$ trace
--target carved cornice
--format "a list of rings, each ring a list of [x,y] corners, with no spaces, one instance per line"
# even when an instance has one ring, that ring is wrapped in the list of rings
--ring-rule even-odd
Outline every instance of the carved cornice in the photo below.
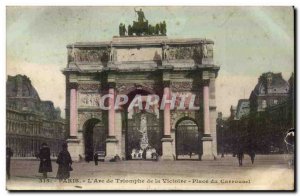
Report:
[[[192,90],[193,84],[192,82],[188,81],[187,82],[183,81],[184,82],[171,82],[171,85],[172,91],[188,91]]]
[[[78,89],[78,90],[83,91],[97,91],[101,88],[101,84],[99,83],[87,83],[85,84],[79,84]]]

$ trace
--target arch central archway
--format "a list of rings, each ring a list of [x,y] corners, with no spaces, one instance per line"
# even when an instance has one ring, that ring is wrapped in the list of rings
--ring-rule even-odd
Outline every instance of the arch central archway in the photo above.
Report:
[[[126,135],[125,133],[126,143],[125,147],[126,149],[126,160],[135,159],[151,159],[151,157],[146,154],[155,151],[156,153],[161,154],[161,142],[162,132],[160,127],[159,112],[158,110],[151,106],[149,110],[140,109],[137,107],[135,107],[130,110],[129,106],[134,99],[136,95],[142,96],[142,103],[144,109],[146,103],[143,98],[149,95],[154,94],[152,90],[148,91],[147,89],[138,88],[131,91],[127,94],[129,101],[123,108],[125,120],[125,125]]]
[[[175,145],[176,143],[176,159],[179,160],[201,160],[202,152],[202,135],[199,129],[199,127],[194,119],[188,118],[181,118],[176,124],[176,137],[175,135],[176,140]]]
[[[107,132],[104,127],[100,120],[95,118],[93,118],[86,121],[83,126],[84,147],[85,159],[87,161],[91,161],[93,160],[94,154],[96,151],[106,151],[106,145],[105,141],[107,136]]]

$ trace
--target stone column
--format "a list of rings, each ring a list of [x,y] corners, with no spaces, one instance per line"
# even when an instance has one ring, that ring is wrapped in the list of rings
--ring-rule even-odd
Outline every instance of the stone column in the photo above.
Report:
[[[210,122],[209,97],[209,80],[207,79],[208,80],[203,80],[203,115],[204,133],[202,138],[203,144],[203,149],[202,160],[213,160],[214,158],[212,148],[212,139],[210,129]]]
[[[72,85],[70,91],[70,138],[77,138],[78,127],[77,118],[78,114],[77,109],[77,89],[75,85]]]
[[[108,114],[108,135],[106,141],[106,155],[105,160],[109,161],[111,159],[117,154],[117,144],[118,140],[116,139],[115,132],[115,106],[114,108],[115,100],[115,83],[111,82],[109,85],[108,94],[109,92],[110,96],[108,100],[109,107]]]
[[[115,96],[115,92],[114,87],[110,86],[108,92],[111,97],[109,97],[109,109],[108,113],[109,117],[108,127],[109,131],[108,129],[108,135],[111,136],[115,136],[115,110],[114,106]]]
[[[166,103],[165,105],[164,112],[164,135],[161,141],[162,141],[162,159],[165,160],[174,160],[173,154],[172,151],[172,144],[173,140],[171,137],[171,125],[170,106],[171,105],[170,103]],[[164,92],[163,94],[165,98],[166,96],[166,100],[170,100],[171,98],[170,81],[164,81]]]
[[[79,161],[79,153],[80,155],[79,146],[79,141],[77,137],[78,131],[78,121],[77,102],[77,90],[78,84],[76,83],[69,83],[70,97],[70,102],[69,109],[70,113],[69,126],[69,137],[67,140],[68,145],[68,149],[70,153],[71,157],[73,161]]]

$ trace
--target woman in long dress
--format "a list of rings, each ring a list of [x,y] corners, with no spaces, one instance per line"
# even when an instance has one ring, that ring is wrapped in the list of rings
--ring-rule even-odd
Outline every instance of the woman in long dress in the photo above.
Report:
[[[52,172],[52,167],[50,155],[50,149],[46,143],[43,143],[39,153],[38,156],[40,160],[39,170],[40,171],[38,172],[43,174],[43,178],[47,178],[47,172]]]
[[[57,178],[60,179],[68,179],[70,176],[70,171],[72,170],[71,166],[72,164],[72,160],[67,148],[68,148],[67,144],[66,143],[62,145],[62,150],[59,154],[56,162],[57,162],[58,166],[59,165],[57,173]]]

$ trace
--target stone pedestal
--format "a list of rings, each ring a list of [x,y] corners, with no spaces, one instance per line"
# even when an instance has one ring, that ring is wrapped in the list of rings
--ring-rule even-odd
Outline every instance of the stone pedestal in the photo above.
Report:
[[[106,152],[105,161],[108,161],[115,157],[117,154],[117,146],[118,140],[114,137],[108,137],[106,140]]]
[[[214,160],[215,158],[213,154],[212,144],[212,140],[213,140],[211,136],[209,135],[205,135],[205,137],[204,135],[202,139],[203,145],[203,153],[201,159],[202,160]]]
[[[67,140],[68,146],[68,150],[70,154],[73,161],[78,162],[80,160],[79,158],[80,152],[81,154],[80,149],[80,144],[79,146],[80,140],[76,138],[70,138],[68,139]]]
[[[161,160],[174,160],[174,157],[172,151],[173,153],[173,148],[172,144],[173,140],[171,137],[164,137],[164,139],[163,137],[161,141],[162,143],[162,155]]]

